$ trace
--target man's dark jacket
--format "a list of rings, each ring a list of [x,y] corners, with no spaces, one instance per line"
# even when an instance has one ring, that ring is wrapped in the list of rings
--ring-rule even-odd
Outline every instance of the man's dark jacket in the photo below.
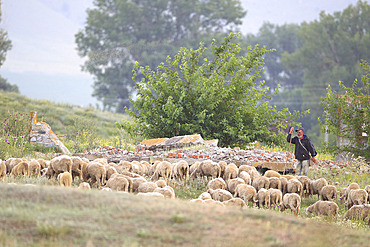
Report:
[[[311,156],[311,157],[315,157],[317,154],[317,153],[314,147],[309,139],[306,135],[303,135],[303,138],[300,140],[302,144],[299,143],[299,140],[297,136],[293,137],[291,141],[291,143],[295,144],[295,152],[294,154],[296,159],[299,160],[309,160],[310,158],[309,154],[310,152]],[[290,142],[291,134],[288,134],[287,139],[288,142]],[[308,150],[306,151],[302,146],[302,145]],[[308,151],[309,151],[309,153],[307,152]]]

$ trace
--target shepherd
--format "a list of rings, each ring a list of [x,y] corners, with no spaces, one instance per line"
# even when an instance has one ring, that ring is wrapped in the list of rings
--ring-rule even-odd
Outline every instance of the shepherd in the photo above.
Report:
[[[298,135],[292,138],[292,133],[295,127],[291,127],[290,131],[287,137],[287,141],[291,143],[295,144],[295,150],[294,154],[296,159],[298,160],[298,164],[296,169],[296,173],[297,175],[297,170],[299,171],[298,175],[300,176],[302,174],[302,170],[307,177],[310,163],[311,156],[313,162],[316,163],[316,158],[314,157],[318,154],[317,153],[313,145],[308,137],[309,136],[304,135],[304,131],[305,131],[303,127],[296,129],[297,134]]]

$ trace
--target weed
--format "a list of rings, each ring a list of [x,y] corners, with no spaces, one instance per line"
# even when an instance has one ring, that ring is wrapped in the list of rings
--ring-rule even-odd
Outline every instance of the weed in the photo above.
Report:
[[[38,222],[37,224],[37,228],[38,234],[44,237],[51,238],[56,238],[61,237],[71,232],[71,229],[67,226],[57,226],[56,223],[50,223],[52,224]]]
[[[176,224],[183,223],[187,220],[186,219],[185,216],[179,215],[173,215],[172,217],[171,215],[170,221],[173,223],[178,223]]]

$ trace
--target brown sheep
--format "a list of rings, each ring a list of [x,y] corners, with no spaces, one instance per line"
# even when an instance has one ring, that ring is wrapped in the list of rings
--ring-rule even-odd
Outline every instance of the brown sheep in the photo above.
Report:
[[[13,168],[11,172],[11,173],[14,177],[17,176],[21,175],[25,177],[29,177],[29,165],[28,161],[23,161],[14,166]]]
[[[318,195],[318,199],[319,197],[319,193],[324,186],[328,185],[327,180],[323,178],[320,178],[316,180],[311,180],[310,183],[310,195]]]
[[[251,178],[249,174],[250,173],[245,172],[247,171],[243,171],[239,173],[238,176],[239,178],[243,179],[245,183],[251,185]]]
[[[128,181],[125,177],[121,175],[122,176],[113,176],[108,180],[106,185],[113,190],[117,191],[121,191],[128,192],[129,185]]]
[[[238,175],[238,167],[233,163],[229,163],[231,164],[228,164],[225,170],[224,176],[224,180],[227,182],[228,180],[236,178]]]
[[[245,208],[246,206],[245,201],[240,198],[233,198],[231,199],[230,199],[226,201],[222,202],[225,206],[232,206],[240,208]]]
[[[281,190],[272,188],[269,189],[270,197],[270,205],[272,205],[277,208],[281,205],[282,201],[282,194]]]
[[[188,163],[184,160],[181,160],[176,163],[175,163],[174,167],[174,171],[173,172],[174,178],[178,180],[185,186],[187,185],[187,181],[189,177],[189,167]]]
[[[366,192],[367,190],[368,196],[368,203],[370,203],[370,185],[366,185],[364,189],[365,189]]]
[[[62,187],[71,187],[72,183],[72,177],[70,173],[68,172],[63,172],[58,175],[57,179]]]
[[[219,201],[221,202],[226,201],[232,198],[234,198],[233,197],[229,191],[221,189],[211,190],[213,189],[208,189],[207,191],[211,196],[213,200]]]
[[[331,201],[337,197],[337,188],[333,185],[327,185],[322,188],[319,193],[319,197],[320,197],[322,201]]]
[[[159,177],[163,177],[167,184],[169,184],[172,174],[172,166],[173,166],[170,162],[166,161],[162,161],[157,165],[154,173],[152,179],[156,181],[157,179],[158,181]]]
[[[264,176],[269,178],[273,177],[280,178],[281,176],[277,171],[271,170],[269,170],[265,172]]]
[[[281,190],[283,195],[285,195],[287,192],[287,185],[288,181],[285,177],[281,177],[280,179],[281,185]]]
[[[84,171],[82,172],[87,174],[85,176],[83,175],[84,178],[86,178],[85,182],[88,182],[89,179],[91,179],[90,185],[92,186],[95,182],[98,182],[98,188],[100,189],[102,185],[106,184],[105,183],[106,177],[106,170],[105,166],[98,162],[92,161],[93,162],[89,162],[86,166],[85,173]]]
[[[265,177],[261,176],[253,180],[252,184],[253,188],[254,186],[257,191],[258,191],[262,188],[268,189],[269,187],[269,181],[267,177]]]
[[[300,195],[301,197],[303,194],[303,187],[301,183],[302,182],[300,182],[296,179],[292,179],[288,181],[287,186],[287,193],[296,193]]]
[[[215,178],[211,180],[210,180],[207,185],[207,189],[214,189],[212,190],[221,189],[226,189],[226,182],[221,178]]]
[[[6,161],[1,161],[0,159],[0,180],[2,177],[3,182],[5,181],[6,175],[6,167],[7,169],[5,162]]]
[[[256,206],[257,200],[257,192],[255,188],[253,186],[245,184],[239,184],[236,188],[235,192],[234,197],[238,197],[237,196],[241,198],[245,201],[246,205],[248,205],[248,201],[252,201],[254,207]]]
[[[71,157],[70,157],[66,155],[62,155],[52,159],[50,163],[50,167],[53,169],[55,176],[56,176],[61,173],[68,171],[71,175],[72,173],[72,165],[73,163]]]
[[[270,208],[271,199],[270,194],[268,190],[264,188],[262,188],[257,192],[257,196],[258,204],[259,208],[263,207],[268,208]]]
[[[275,177],[271,177],[267,180],[269,180],[269,188],[272,188],[277,189],[281,191],[282,190],[282,186],[280,178]]]
[[[235,179],[230,179],[227,184],[227,190],[232,194],[236,193],[235,192],[235,188],[236,190],[237,185],[241,184],[245,184],[245,181],[243,179],[239,178],[233,178]]]
[[[361,205],[366,203],[368,198],[368,196],[367,192],[363,189],[356,189],[354,190],[350,190],[346,201],[346,205],[348,209],[352,207],[354,205]]]
[[[145,183],[141,183],[138,187],[138,192],[141,193],[154,192],[155,189],[158,188],[157,184],[153,182],[143,182]]]
[[[356,220],[360,220],[358,219],[365,221],[369,226],[370,224],[370,204],[366,204],[362,205],[355,205],[350,208],[344,215],[344,219],[349,220],[347,219]]]
[[[307,216],[309,216],[313,213],[317,215],[326,215],[331,217],[334,218],[336,217],[339,211],[339,207],[338,206],[335,202],[331,201],[320,201],[322,200],[315,202],[314,204],[308,207],[307,206],[306,212]]]
[[[38,177],[40,177],[41,173],[41,166],[37,160],[31,160],[29,163],[29,170],[30,176],[35,175]]]
[[[175,197],[175,193],[173,188],[169,186],[165,186],[164,188],[159,188],[159,187],[154,190],[153,192],[157,192],[163,194],[164,198],[174,199]]]
[[[310,195],[310,181],[309,177],[305,176],[297,176],[297,178],[301,183],[303,187],[303,195],[306,196]]]
[[[286,193],[283,197],[283,201],[281,205],[280,210],[282,212],[286,210],[284,209],[290,209],[292,213],[297,216],[299,213],[301,202],[301,197],[296,193]]]

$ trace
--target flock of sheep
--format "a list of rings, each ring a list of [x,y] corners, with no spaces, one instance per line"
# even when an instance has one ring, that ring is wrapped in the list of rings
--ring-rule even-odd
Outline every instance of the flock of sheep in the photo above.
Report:
[[[106,159],[101,158],[90,161],[85,158],[63,155],[48,161],[41,159],[28,161],[20,158],[12,158],[5,161],[0,161],[0,178],[4,181],[6,176],[44,176],[50,179],[56,179],[61,186],[71,187],[74,180],[78,179],[80,189],[89,189],[96,184],[97,188],[104,190],[123,191],[140,195],[170,198],[175,198],[175,191],[169,184],[179,182],[186,187],[188,181],[196,179],[207,180],[207,191],[202,193],[199,198],[191,200],[192,202],[243,207],[247,207],[249,202],[254,206],[261,208],[273,208],[282,211],[289,209],[297,216],[300,210],[302,197],[312,197],[316,195],[319,200],[305,210],[308,216],[312,214],[337,217],[339,209],[337,203],[333,201],[339,195],[336,186],[329,184],[324,178],[314,179],[304,176],[282,175],[275,171],[269,169],[262,177],[254,166],[244,165],[238,167],[234,164],[221,161],[217,163],[210,160],[200,161],[190,165],[184,160],[173,163],[165,161],[157,161],[153,164],[143,161],[122,161],[118,163],[108,163]],[[370,225],[370,184],[363,189],[356,183],[352,183],[339,192],[340,196],[339,203],[344,203],[347,209],[344,219],[362,219]]]

